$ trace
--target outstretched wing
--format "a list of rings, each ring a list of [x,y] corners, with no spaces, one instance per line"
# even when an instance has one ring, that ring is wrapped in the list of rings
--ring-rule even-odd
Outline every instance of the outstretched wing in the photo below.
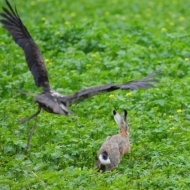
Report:
[[[68,105],[72,105],[71,104],[85,99],[91,97],[105,92],[109,92],[114,91],[118,89],[125,90],[136,90],[142,88],[144,88],[145,89],[154,87],[154,85],[150,83],[159,82],[159,80],[154,78],[155,77],[159,75],[160,74],[151,74],[153,75],[148,75],[147,77],[137,80],[131,81],[121,84],[108,84],[100,86],[93,87],[85,89],[83,89],[75,93],[65,97],[63,99],[64,101],[66,97],[66,100]]]
[[[39,87],[43,87],[44,91],[49,91],[50,89],[47,72],[45,66],[42,56],[41,51],[33,40],[27,29],[22,22],[22,21],[19,16],[16,9],[16,7],[14,11],[13,9],[8,1],[9,0],[6,0],[6,5],[7,3],[8,8],[3,8],[4,13],[0,13],[1,17],[0,21],[5,29],[8,30],[11,35],[16,43],[24,50],[26,61],[30,70],[31,71],[35,81],[36,86]]]

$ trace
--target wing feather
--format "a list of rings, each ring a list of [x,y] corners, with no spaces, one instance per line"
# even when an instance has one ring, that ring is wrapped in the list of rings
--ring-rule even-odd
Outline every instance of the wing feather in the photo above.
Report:
[[[7,5],[9,9],[3,7],[3,13],[0,13],[1,17],[0,21],[3,25],[4,28],[10,33],[14,40],[23,50],[25,54],[26,61],[31,72],[34,78],[35,83],[37,87],[43,87],[44,91],[49,91],[50,89],[47,71],[42,57],[41,51],[33,40],[30,34],[20,18],[17,12],[16,7],[14,11],[13,9],[8,1],[9,0],[6,0]]]
[[[70,105],[73,103],[78,102],[90,97],[106,92],[109,92],[114,91],[118,89],[125,90],[136,90],[142,88],[146,89],[149,88],[153,88],[154,86],[154,85],[150,83],[159,82],[159,80],[154,78],[155,77],[161,74],[152,74],[150,75],[149,75],[144,78],[137,80],[131,81],[121,84],[109,84],[98,86],[83,89],[65,97],[63,97],[63,101],[66,98],[69,106]]]

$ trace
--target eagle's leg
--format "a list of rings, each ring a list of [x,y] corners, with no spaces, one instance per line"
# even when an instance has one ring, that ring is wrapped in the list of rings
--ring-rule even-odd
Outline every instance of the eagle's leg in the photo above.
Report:
[[[23,120],[19,120],[18,123],[21,124],[25,123],[25,122],[29,121],[35,117],[40,113],[41,109],[41,107],[39,107],[36,113],[35,113],[29,117]]]
[[[34,131],[36,127],[37,120],[37,116],[35,119],[35,122],[33,126],[30,131],[29,135],[28,136],[27,145],[25,149],[25,152],[27,152],[29,148],[30,144],[30,141]]]

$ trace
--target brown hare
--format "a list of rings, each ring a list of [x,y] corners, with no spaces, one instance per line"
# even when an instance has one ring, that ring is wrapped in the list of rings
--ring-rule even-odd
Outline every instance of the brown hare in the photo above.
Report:
[[[121,160],[122,156],[130,151],[129,131],[129,127],[127,121],[127,112],[128,111],[124,110],[124,115],[123,119],[115,110],[113,112],[114,118],[120,129],[120,130],[119,134],[107,137],[106,141],[103,143],[99,150],[97,155],[98,157],[97,165],[100,170],[104,164],[106,168],[106,171],[110,171],[117,167]]]

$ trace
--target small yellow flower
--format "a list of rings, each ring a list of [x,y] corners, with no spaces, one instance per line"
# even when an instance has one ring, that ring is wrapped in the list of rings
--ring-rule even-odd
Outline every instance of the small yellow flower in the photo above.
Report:
[[[2,42],[1,41],[1,45],[4,45],[6,43]]]
[[[61,34],[60,31],[58,31],[54,34],[59,35]]]
[[[152,12],[152,9],[151,8],[147,8],[146,7],[145,12]]]
[[[131,96],[131,93],[129,92],[125,94],[127,95],[125,96]]]
[[[174,130],[175,128],[174,127],[170,127],[170,130]]]
[[[69,15],[72,17],[75,17],[76,15],[77,14],[73,12]]]
[[[169,118],[173,118],[175,116],[170,115]]]
[[[179,109],[178,108],[177,113],[182,113],[182,111],[183,110]]]
[[[106,140],[111,137],[109,136],[107,136]]]
[[[184,27],[180,27],[180,29],[182,32],[185,28]]]
[[[67,21],[66,20],[65,25],[69,25],[69,22]]]
[[[118,18],[121,16],[118,14],[116,14],[115,17]]]
[[[182,16],[178,19],[181,21],[184,21],[185,19],[186,18]]]
[[[152,16],[151,13],[147,13],[146,15],[147,17],[151,17]]]
[[[110,13],[111,12],[107,11],[106,10],[105,15],[109,16],[107,15],[110,15]]]
[[[42,17],[41,20],[44,21],[46,20],[46,17]]]
[[[113,99],[111,98],[114,98],[114,96],[115,95],[111,94],[110,93],[109,98]]]
[[[136,14],[135,16],[136,18],[140,18],[142,16],[140,14]]]
[[[32,7],[33,6],[37,4],[35,3],[37,2],[33,1],[30,3]]]
[[[45,62],[48,63],[49,61],[49,59],[45,59]]]
[[[88,18],[84,18],[83,21],[86,22],[88,21]]]
[[[189,61],[189,58],[185,58],[185,61]]]
[[[167,30],[167,29],[163,27],[162,29],[161,27],[161,30],[162,32],[166,32]]]
[[[90,56],[93,57],[97,57],[97,55],[98,54],[94,53]]]
[[[168,114],[164,113],[163,116],[166,116]]]

